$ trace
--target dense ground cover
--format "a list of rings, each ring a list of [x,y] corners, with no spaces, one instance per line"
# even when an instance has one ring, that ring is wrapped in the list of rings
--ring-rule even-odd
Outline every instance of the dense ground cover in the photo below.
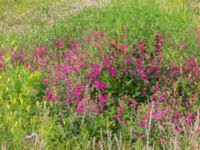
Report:
[[[1,38],[0,67],[0,144],[3,149],[132,149],[200,149],[200,124],[199,120],[200,110],[200,88],[199,63],[200,33],[198,25],[199,21],[198,2],[187,3],[187,1],[166,1],[152,0],[148,1],[136,0],[118,1],[100,1],[95,3],[89,8],[82,8],[78,12],[53,20],[55,16],[51,15],[54,24],[37,24],[37,28],[30,29],[26,23],[22,23],[20,29],[24,32],[19,32],[2,30]],[[38,1],[31,1],[27,3],[20,1],[16,1],[4,3],[0,1],[5,6],[18,6],[26,8],[21,10],[28,11],[27,7],[33,4],[47,8],[49,12],[57,11],[58,15],[63,4],[70,6],[75,5],[73,1],[66,3],[62,1],[38,3]],[[87,5],[90,1],[79,1]],[[45,25],[50,25],[44,29]]]

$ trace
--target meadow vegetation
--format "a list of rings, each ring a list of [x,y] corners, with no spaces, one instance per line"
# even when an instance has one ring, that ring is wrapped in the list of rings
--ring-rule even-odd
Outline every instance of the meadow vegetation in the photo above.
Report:
[[[57,0],[41,0],[32,0],[28,1],[22,0],[0,0],[0,126],[0,145],[2,150],[11,149],[53,149],[66,149],[117,150],[164,149],[174,150],[191,149],[200,150],[200,74],[199,70],[200,60],[200,4],[198,0],[100,0],[96,1],[86,0]]]

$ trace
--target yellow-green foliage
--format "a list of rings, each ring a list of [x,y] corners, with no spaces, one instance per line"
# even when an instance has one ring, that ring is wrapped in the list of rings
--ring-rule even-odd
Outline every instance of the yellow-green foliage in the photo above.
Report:
[[[44,146],[44,135],[48,132],[50,125],[48,124],[53,124],[53,120],[52,122],[49,121],[48,112],[45,101],[41,101],[41,98],[38,97],[38,90],[42,88],[40,83],[41,73],[38,71],[31,73],[22,66],[16,67],[12,67],[11,65],[6,67],[6,71],[0,73],[0,133],[0,145],[4,145],[8,149],[20,149],[25,148],[30,149],[31,145],[37,149],[38,147]],[[27,137],[31,137],[30,139]]]

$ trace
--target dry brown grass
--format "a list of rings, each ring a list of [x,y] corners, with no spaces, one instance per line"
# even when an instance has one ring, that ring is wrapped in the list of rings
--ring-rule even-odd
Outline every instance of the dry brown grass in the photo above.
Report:
[[[2,32],[5,34],[10,34],[14,32],[17,33],[23,33],[29,31],[37,31],[44,28],[53,26],[57,21],[61,21],[65,19],[67,16],[72,15],[76,15],[76,14],[81,12],[84,8],[91,7],[101,7],[109,2],[108,0],[98,0],[100,1],[92,0],[60,0],[56,1],[56,0],[51,1],[41,0],[43,1],[37,0],[31,0],[30,2],[26,2],[26,1],[20,3],[18,2],[3,2],[3,0],[0,0],[0,32]]]

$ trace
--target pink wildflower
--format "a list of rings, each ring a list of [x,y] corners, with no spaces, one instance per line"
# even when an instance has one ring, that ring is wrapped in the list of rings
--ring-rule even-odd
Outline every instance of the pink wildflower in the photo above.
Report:
[[[123,111],[124,107],[123,106],[119,106],[118,108],[117,106],[117,110],[120,112]]]
[[[27,70],[29,68],[29,64],[25,63],[24,66]]]
[[[100,110],[102,110],[105,103],[108,97],[108,95],[103,95],[99,96],[99,104]]]
[[[126,61],[127,66],[128,65],[131,65],[131,61],[127,56]]]
[[[160,120],[162,117],[162,112],[160,111],[156,112],[158,113],[153,113],[152,116],[152,118],[156,120]]]
[[[136,72],[139,76],[140,74],[141,76],[143,67],[142,60],[138,59],[137,59],[136,62],[137,66],[136,67]]]
[[[126,125],[125,124],[125,121],[121,121],[118,123],[122,126]]]
[[[143,73],[141,78],[144,82],[146,79],[146,77]]]
[[[103,67],[109,67],[111,65],[108,57],[106,55],[103,59],[102,63]]]
[[[113,78],[115,77],[115,71],[114,67],[111,66],[109,69],[110,76]]]
[[[69,104],[71,104],[73,99],[72,96],[73,96],[73,92],[71,91],[69,91],[68,94],[68,98],[67,99]]]
[[[118,114],[115,114],[115,117],[118,121],[121,117],[121,114],[120,113],[116,113]]]
[[[47,90],[46,91],[47,97],[46,95],[47,101],[49,101],[53,100],[55,103],[58,99],[55,93],[51,91]]]
[[[75,90],[74,89],[74,94],[78,96],[81,95],[81,88],[79,84]]]
[[[174,110],[174,118],[178,118],[179,114],[179,111],[178,110]]]
[[[94,85],[97,89],[102,90],[105,88],[105,84],[101,82],[100,82],[97,80],[95,80],[94,83]]]
[[[96,78],[96,77],[100,76],[100,69],[98,65],[97,64],[93,64],[91,71],[89,74],[89,78],[92,79]]]
[[[95,113],[99,113],[99,111],[96,105],[94,103],[92,106],[92,111]]]
[[[155,85],[153,89],[154,93],[156,93],[159,89],[158,85]]]
[[[72,66],[70,69],[72,70],[70,71],[76,72],[74,73],[78,74],[78,70],[76,66]]]
[[[155,50],[158,51],[161,47],[163,43],[164,40],[163,39],[159,34],[156,34],[156,45]]]
[[[141,120],[139,123],[140,126],[146,127],[147,126],[147,122],[145,120]]]
[[[120,46],[120,54],[123,55],[125,54],[126,46],[127,45],[123,44],[121,45]]]
[[[135,99],[131,98],[130,100],[130,104],[135,104],[136,103]]]
[[[76,112],[78,116],[82,115],[83,112],[87,111],[87,109],[86,105],[82,104],[81,103],[78,107],[77,105]]]
[[[57,50],[61,49],[63,47],[64,43],[61,39],[57,39],[56,42],[56,44],[55,45]]]

